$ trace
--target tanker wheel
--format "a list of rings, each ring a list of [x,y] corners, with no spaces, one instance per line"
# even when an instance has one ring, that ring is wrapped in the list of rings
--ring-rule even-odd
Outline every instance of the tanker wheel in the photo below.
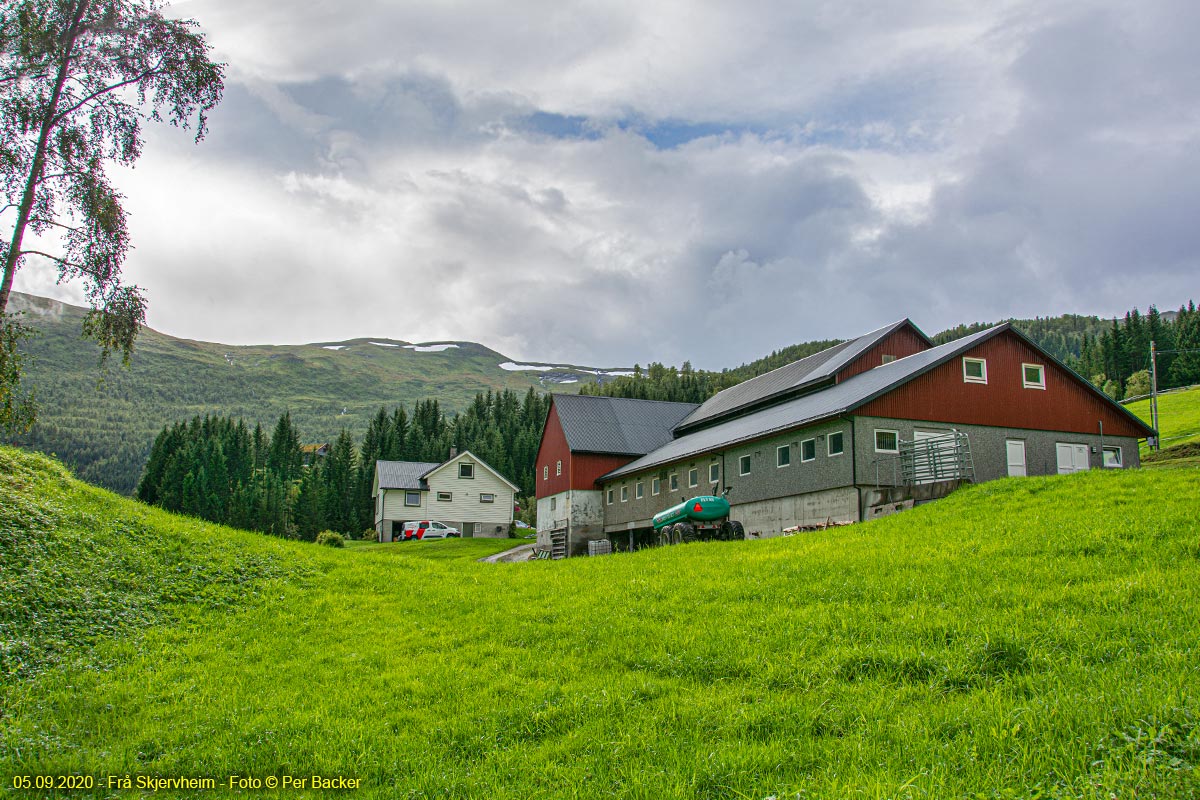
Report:
[[[727,519],[726,521],[722,522],[719,528],[717,537],[721,541],[730,541],[734,539],[734,536],[731,524]]]
[[[685,522],[677,523],[678,532],[680,540],[684,543],[692,543],[698,541],[699,537],[695,528],[692,524]]]
[[[735,540],[745,540],[745,532],[742,523],[734,521],[730,523],[731,525],[731,531]]]
[[[672,533],[672,526],[665,526],[658,530],[658,540],[660,546],[667,546],[672,544],[671,531]]]

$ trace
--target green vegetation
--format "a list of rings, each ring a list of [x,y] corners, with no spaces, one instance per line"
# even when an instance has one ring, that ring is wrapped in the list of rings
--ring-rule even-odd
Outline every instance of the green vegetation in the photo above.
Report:
[[[1159,396],[1159,419],[1162,449],[1153,453],[1143,444],[1141,450],[1141,458],[1146,465],[1162,466],[1183,459],[1195,459],[1200,456],[1200,387],[1170,392]],[[1149,399],[1130,403],[1125,407],[1149,424],[1151,420]]]
[[[511,542],[471,540],[326,548],[249,535],[164,514],[77,483],[40,458],[2,450],[0,480],[3,641],[28,643],[20,666],[7,657],[0,699],[0,775],[39,774],[228,776],[341,775],[363,780],[356,797],[635,797],[639,798],[894,797],[1193,797],[1200,793],[1200,679],[1195,656],[1200,630],[1200,509],[1195,502],[1196,470],[1097,471],[1062,477],[1001,480],[965,489],[935,504],[877,522],[767,541],[689,545],[601,558],[491,565],[474,560]],[[83,600],[100,591],[99,611]],[[114,796],[101,789],[72,796]]]
[[[358,441],[380,406],[413,405],[418,401],[437,398],[444,414],[467,410],[478,392],[511,390],[521,396],[531,387],[541,392],[540,373],[503,371],[498,365],[508,357],[472,343],[441,352],[418,352],[399,346],[371,345],[365,338],[344,343],[344,350],[328,350],[320,344],[275,346],[234,346],[177,339],[144,327],[138,336],[136,351],[127,369],[112,365],[102,374],[98,367],[100,348],[79,336],[85,310],[56,302],[14,293],[11,308],[25,310],[23,323],[36,332],[23,342],[25,385],[35,390],[41,416],[32,430],[8,442],[61,457],[81,478],[127,495],[134,492],[155,437],[164,426],[210,415],[244,419],[251,429],[258,423],[268,430],[285,411],[307,442],[334,442],[343,427]]]

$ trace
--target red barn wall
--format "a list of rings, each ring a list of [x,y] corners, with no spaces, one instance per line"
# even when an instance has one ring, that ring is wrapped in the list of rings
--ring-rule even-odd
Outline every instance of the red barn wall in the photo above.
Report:
[[[904,326],[891,334],[838,372],[838,382],[881,365],[883,355],[893,355],[897,360],[931,348],[910,326]]]
[[[1096,433],[1102,420],[1105,435],[1143,438],[1147,433],[1121,412],[1083,386],[1079,380],[1028,346],[1014,334],[1006,331],[980,344],[963,354],[856,410],[857,415],[1042,430]],[[977,384],[963,382],[963,356],[986,359],[988,384]],[[1046,384],[1045,390],[1023,388],[1022,363],[1044,364]]]
[[[596,490],[595,480],[602,475],[628,463],[636,456],[577,453],[571,452],[555,407],[552,403],[544,428],[536,462],[535,485],[536,498],[548,497],[570,489]],[[558,460],[562,460],[562,475],[556,474]],[[544,481],[543,474],[548,474]]]

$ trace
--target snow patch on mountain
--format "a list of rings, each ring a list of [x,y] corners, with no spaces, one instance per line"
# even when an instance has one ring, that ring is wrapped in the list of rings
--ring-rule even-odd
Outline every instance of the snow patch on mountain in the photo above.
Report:
[[[449,349],[455,348],[459,348],[459,344],[452,344],[446,343],[444,344],[416,345],[405,345],[402,347],[418,352],[442,352]]]

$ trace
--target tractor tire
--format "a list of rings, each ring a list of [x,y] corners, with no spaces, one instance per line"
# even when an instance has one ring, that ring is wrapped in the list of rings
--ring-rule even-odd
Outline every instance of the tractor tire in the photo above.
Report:
[[[720,541],[730,541],[735,538],[733,533],[732,524],[727,520],[720,524],[717,536]]]
[[[746,538],[743,524],[737,521],[734,521],[730,523],[734,541],[735,540],[743,540]]]
[[[658,531],[658,542],[660,546],[668,546],[672,544],[672,526],[665,526]]]
[[[698,541],[699,537],[695,528],[692,524],[685,522],[677,523],[678,534],[681,542],[686,543],[692,543]]]

